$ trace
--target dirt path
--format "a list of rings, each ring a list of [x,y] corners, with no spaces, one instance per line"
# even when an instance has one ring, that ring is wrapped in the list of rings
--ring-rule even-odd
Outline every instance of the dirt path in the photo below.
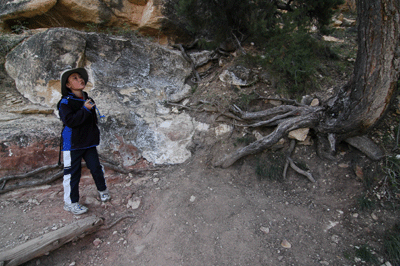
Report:
[[[125,219],[110,229],[97,232],[25,264],[30,266],[37,265],[209,265],[369,265],[354,261],[354,247],[367,243],[377,251],[382,263],[387,260],[379,253],[382,245],[381,235],[386,228],[395,222],[399,212],[382,208],[362,212],[355,207],[363,185],[357,180],[351,167],[346,167],[346,158],[338,162],[325,162],[309,155],[311,147],[297,146],[295,158],[308,158],[308,163],[318,182],[312,184],[307,179],[292,172],[284,182],[258,179],[254,172],[254,159],[248,158],[227,169],[213,168],[207,165],[208,151],[200,150],[185,164],[166,168],[158,172],[149,172],[142,176],[132,177],[116,174],[109,174],[108,181],[113,198],[110,203],[102,204],[98,201],[92,179],[86,173],[81,184],[81,202],[86,204],[90,209],[89,213],[81,216],[74,216],[62,209],[62,185],[60,180],[50,186],[18,191],[0,196],[0,250],[5,250],[86,216],[93,215],[104,217],[107,225],[121,217],[134,214],[135,218]],[[139,208],[134,210],[126,205],[140,201]]]

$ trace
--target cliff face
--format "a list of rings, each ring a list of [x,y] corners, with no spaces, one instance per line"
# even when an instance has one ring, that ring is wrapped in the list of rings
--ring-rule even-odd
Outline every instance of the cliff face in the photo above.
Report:
[[[164,105],[164,101],[180,101],[190,93],[190,87],[184,83],[191,72],[190,66],[178,51],[171,50],[142,38],[127,38],[95,33],[89,33],[63,28],[55,28],[34,34],[24,39],[8,53],[4,64],[7,74],[2,80],[2,97],[0,110],[2,114],[0,122],[0,166],[2,173],[32,169],[42,165],[55,164],[58,159],[58,148],[62,124],[57,117],[56,105],[60,98],[60,73],[67,68],[85,67],[89,74],[89,81],[86,90],[95,100],[100,111],[105,117],[100,119],[99,126],[101,130],[101,144],[98,149],[102,157],[123,167],[130,168],[142,160],[155,164],[167,164],[182,163],[192,155],[187,148],[191,144],[192,138],[198,128],[206,128],[185,113],[174,113],[171,108]]]
[[[0,26],[5,30],[9,30],[16,27],[26,27],[31,29],[40,28],[65,27],[81,29],[86,28],[91,29],[101,27],[105,29],[113,28],[116,30],[121,29],[126,30],[137,31],[144,35],[153,36],[157,37],[161,43],[166,43],[168,38],[174,38],[173,32],[179,31],[168,18],[163,15],[162,12],[165,1],[157,0],[120,0],[116,1],[108,0],[104,1],[96,0],[28,0],[21,1],[0,0]]]

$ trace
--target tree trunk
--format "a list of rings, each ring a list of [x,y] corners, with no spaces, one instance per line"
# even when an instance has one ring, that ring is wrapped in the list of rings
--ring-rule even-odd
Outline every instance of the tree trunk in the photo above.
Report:
[[[326,119],[319,125],[318,130],[323,133],[333,133],[338,135],[340,139],[344,139],[349,136],[362,134],[377,123],[387,110],[391,99],[396,89],[400,71],[400,0],[360,0],[357,2],[358,18],[358,52],[353,75],[347,85],[343,87],[337,95],[327,103],[328,107],[326,114]]]

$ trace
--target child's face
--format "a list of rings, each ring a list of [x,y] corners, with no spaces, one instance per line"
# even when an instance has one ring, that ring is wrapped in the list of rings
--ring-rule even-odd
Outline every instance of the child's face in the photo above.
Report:
[[[70,75],[67,80],[66,87],[72,90],[72,91],[79,90],[83,90],[85,87],[85,82],[84,80],[79,73],[74,73]]]

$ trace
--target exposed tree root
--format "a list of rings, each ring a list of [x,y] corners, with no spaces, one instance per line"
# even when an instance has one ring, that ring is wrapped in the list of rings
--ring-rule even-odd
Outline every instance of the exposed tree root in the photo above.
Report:
[[[49,177],[44,179],[27,181],[6,187],[5,189],[3,185],[3,188],[0,190],[0,194],[3,194],[10,191],[14,190],[28,187],[37,186],[48,184],[62,177],[63,176],[63,172],[59,172]],[[6,179],[4,182],[4,186],[6,181]]]
[[[322,107],[318,107],[302,106],[298,107],[285,105],[258,112],[244,112],[236,106],[233,106],[234,111],[243,119],[247,120],[264,119],[268,116],[273,115],[280,115],[280,119],[267,123],[260,122],[264,125],[277,125],[274,131],[268,135],[252,143],[245,147],[241,148],[230,154],[216,160],[214,164],[215,166],[219,166],[226,168],[230,166],[242,157],[260,152],[270,147],[279,141],[283,137],[287,135],[291,131],[300,128],[308,128],[316,126],[321,118],[321,113]]]
[[[289,166],[295,171],[300,174],[305,176],[312,182],[316,182],[311,173],[310,173],[299,168],[290,157],[295,147],[296,140],[291,140],[290,146],[288,151],[287,154],[286,162],[284,168],[283,174],[283,178],[286,179],[287,174],[287,170]]]
[[[63,165],[54,164],[56,165],[52,165],[44,166],[34,170],[27,173],[10,176],[7,176],[0,178],[0,182],[3,182],[0,187],[0,194],[2,194],[18,189],[29,187],[44,185],[48,184],[62,177],[63,175],[63,170],[57,172],[46,178],[26,181],[21,182],[17,182],[17,183],[6,187],[7,181],[12,181],[29,178],[34,178],[38,174],[42,173],[42,172],[54,170],[63,167]],[[101,164],[105,167],[117,172],[124,174],[128,174],[132,173],[137,174],[148,171],[156,171],[161,170],[156,168],[154,169],[129,170],[123,168],[102,160]],[[86,163],[82,163],[82,167],[86,167]]]
[[[7,176],[0,178],[0,182],[6,181],[9,180],[14,180],[21,179],[33,176],[42,172],[51,170],[64,167],[61,165],[56,164],[54,165],[49,165],[38,168],[32,171],[27,173],[10,176]]]

